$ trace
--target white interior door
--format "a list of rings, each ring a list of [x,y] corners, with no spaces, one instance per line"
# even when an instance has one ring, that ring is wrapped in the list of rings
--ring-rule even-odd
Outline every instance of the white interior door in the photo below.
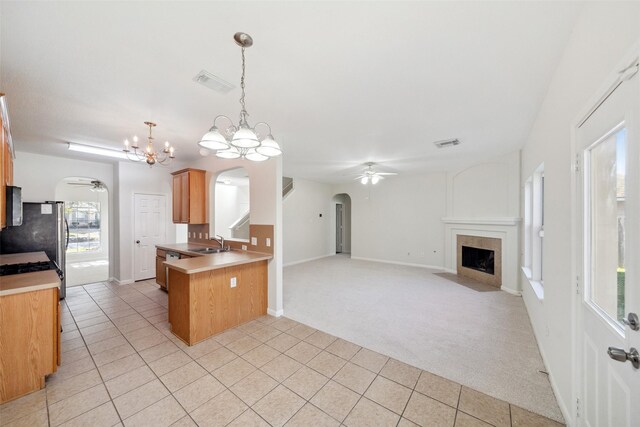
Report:
[[[135,261],[134,270],[134,280],[138,281],[155,277],[156,244],[164,243],[166,239],[166,201],[164,195],[134,194],[134,257]]]
[[[578,210],[581,229],[578,233],[578,260],[581,295],[578,303],[577,358],[579,381],[578,425],[623,427],[640,426],[640,370],[624,355],[633,348],[640,349],[640,332],[623,323],[630,313],[640,313],[640,79],[635,66],[621,76],[621,83],[611,94],[576,131],[578,155],[582,162],[579,175]],[[619,349],[611,352],[620,360],[613,360],[608,354],[609,346]]]

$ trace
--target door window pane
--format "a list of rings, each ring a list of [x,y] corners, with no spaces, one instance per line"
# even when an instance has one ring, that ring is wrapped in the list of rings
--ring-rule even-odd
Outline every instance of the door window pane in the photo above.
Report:
[[[100,231],[100,202],[93,202],[75,201],[73,202],[65,202],[65,216],[67,220],[69,228],[69,243],[67,249],[67,253],[83,253],[101,250]]]
[[[625,190],[626,168],[626,129],[622,128],[588,149],[589,161],[589,176],[590,250],[591,277],[588,297],[592,303],[596,305],[611,318],[619,322],[624,315],[625,243]]]

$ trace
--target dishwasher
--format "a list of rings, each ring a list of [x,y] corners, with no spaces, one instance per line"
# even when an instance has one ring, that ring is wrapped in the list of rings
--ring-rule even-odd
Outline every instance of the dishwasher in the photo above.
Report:
[[[165,261],[173,261],[181,259],[180,253],[167,251],[165,257]],[[165,266],[165,276],[166,290],[168,293],[169,289],[169,278],[168,267]]]

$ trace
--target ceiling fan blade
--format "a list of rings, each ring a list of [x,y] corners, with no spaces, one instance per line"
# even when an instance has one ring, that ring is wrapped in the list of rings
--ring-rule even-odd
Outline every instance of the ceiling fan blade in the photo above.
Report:
[[[398,175],[397,173],[389,172],[376,172],[376,175],[383,176],[393,176]]]
[[[88,186],[92,186],[95,184],[87,183],[76,183],[70,182],[66,184],[71,185],[75,185]]]

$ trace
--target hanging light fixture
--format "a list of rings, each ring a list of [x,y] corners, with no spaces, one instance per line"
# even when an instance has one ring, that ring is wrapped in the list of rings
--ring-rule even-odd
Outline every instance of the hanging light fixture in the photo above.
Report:
[[[128,139],[125,139],[123,151],[126,153],[128,159],[137,162],[145,161],[149,166],[153,166],[155,164],[168,164],[175,158],[174,149],[167,140],[162,150],[158,152],[154,149],[153,144],[152,129],[157,125],[154,123],[149,121],[145,121],[144,124],[149,127],[149,134],[146,148],[143,150],[139,150],[138,141],[138,136],[133,136],[131,144]]]
[[[273,139],[270,126],[264,122],[259,122],[252,128],[247,121],[248,114],[245,103],[245,49],[252,46],[253,42],[252,37],[245,33],[239,32],[234,35],[235,42],[241,47],[242,57],[242,74],[240,82],[241,96],[239,100],[241,107],[239,123],[237,127],[230,118],[224,115],[218,115],[214,120],[213,125],[198,143],[199,146],[208,150],[216,151],[216,156],[225,159],[245,158],[251,161],[263,161],[282,154],[279,144]],[[229,122],[228,127],[220,129],[216,123],[222,118]],[[259,127],[265,127],[265,133],[259,133],[255,130]]]

